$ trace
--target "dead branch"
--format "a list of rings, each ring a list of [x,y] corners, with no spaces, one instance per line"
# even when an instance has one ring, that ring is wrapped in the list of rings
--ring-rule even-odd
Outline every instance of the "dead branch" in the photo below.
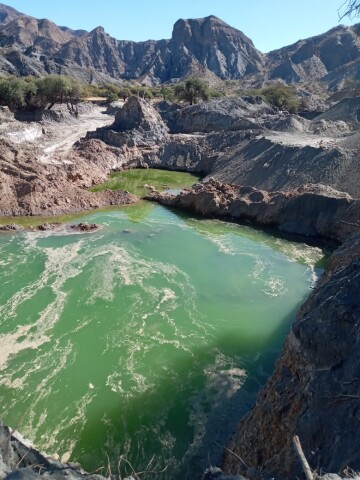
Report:
[[[312,471],[308,463],[304,453],[298,436],[296,434],[293,438],[293,443],[296,451],[298,455],[307,480],[315,480],[315,476]]]

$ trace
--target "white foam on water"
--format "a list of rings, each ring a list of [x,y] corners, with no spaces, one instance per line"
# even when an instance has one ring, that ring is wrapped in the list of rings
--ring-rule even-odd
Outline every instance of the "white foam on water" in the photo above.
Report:
[[[264,258],[263,256],[259,256],[255,255],[254,258],[254,264],[253,268],[250,272],[248,277],[254,281],[257,281],[262,279],[266,271],[270,268],[271,264],[269,260]]]
[[[40,250],[45,257],[44,269],[38,278],[18,291],[6,302],[0,308],[0,318],[16,318],[18,308],[36,295],[44,288],[50,288],[55,297],[39,314],[35,322],[24,326],[19,326],[15,331],[5,335],[0,335],[0,368],[4,368],[10,356],[28,348],[37,348],[43,343],[48,341],[50,331],[60,319],[69,294],[63,291],[63,287],[68,280],[77,276],[81,273],[86,265],[92,259],[88,255],[88,249],[82,250],[85,244],[85,239],[81,239],[74,243],[59,247],[39,247],[37,241],[45,235],[28,234],[26,238],[26,247],[32,254]],[[89,239],[86,240],[89,249]]]
[[[30,348],[34,349],[38,347],[47,340],[46,336],[39,334],[30,334],[29,332],[33,325],[27,325],[23,326],[19,326],[16,331],[8,334],[4,334],[0,335],[0,371],[5,367],[10,356],[15,355],[23,350]],[[0,379],[0,384],[6,379]]]
[[[31,284],[24,287],[15,294],[4,305],[0,306],[0,317],[14,317],[18,307],[38,293],[38,291],[48,286],[52,289],[55,294],[59,293],[61,286],[69,279],[79,274],[81,270],[76,265],[76,258],[83,242],[80,242],[56,248],[43,248],[41,252],[46,256],[44,269],[40,277]],[[34,245],[28,243],[26,247],[31,248],[33,254]]]
[[[282,296],[287,292],[287,288],[285,287],[284,282],[280,277],[273,276],[271,277],[265,281],[265,287],[262,291],[267,295],[271,297],[275,297]]]
[[[228,235],[220,235],[212,234],[208,233],[205,238],[209,239],[212,243],[218,247],[219,251],[220,252],[229,255],[236,255],[237,252],[233,242],[230,236]]]
[[[296,243],[284,241],[280,239],[276,239],[275,243],[278,247],[280,252],[286,256],[289,261],[299,262],[304,264],[310,267],[314,266],[318,261],[322,259],[324,255],[322,251],[319,247],[310,246],[305,244],[300,243]]]
[[[69,407],[64,409],[54,430],[48,429],[41,437],[41,441],[44,442],[44,448],[51,452],[63,452],[62,455],[66,454],[69,459],[80,437],[82,431],[86,422],[86,412],[96,395],[95,390],[89,389],[87,393],[73,404],[69,405]],[[65,440],[63,434],[65,430],[70,430],[71,434],[67,435]]]

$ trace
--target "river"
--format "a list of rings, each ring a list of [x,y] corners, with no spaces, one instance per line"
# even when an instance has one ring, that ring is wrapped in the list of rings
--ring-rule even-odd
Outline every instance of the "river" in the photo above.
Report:
[[[87,214],[80,221],[98,223],[101,227],[93,233],[76,233],[66,224],[57,231],[30,231],[0,235],[0,396],[2,419],[32,441],[42,451],[81,463],[89,472],[102,467],[101,473],[117,473],[119,464],[122,475],[132,472],[129,462],[136,471],[167,469],[155,478],[194,478],[204,466],[216,463],[223,444],[240,416],[252,404],[255,395],[270,373],[298,306],[306,298],[319,273],[315,267],[323,255],[319,248],[277,238],[252,228],[215,220],[200,219],[142,201],[138,205]]]

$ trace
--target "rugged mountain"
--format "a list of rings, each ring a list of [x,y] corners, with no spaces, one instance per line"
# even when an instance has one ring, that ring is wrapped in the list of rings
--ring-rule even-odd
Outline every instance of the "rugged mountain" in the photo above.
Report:
[[[358,64],[360,57],[360,52],[359,25],[348,27],[340,25],[323,34],[305,40],[301,40],[292,45],[273,51],[266,55],[266,67],[267,75],[270,80],[281,79],[289,83],[294,83],[302,81],[317,80],[330,80],[332,73],[338,72],[338,81],[342,79],[346,76],[346,70],[352,69],[355,61],[356,67],[352,76],[358,77],[360,74],[360,65]]]
[[[190,20],[179,20],[174,26],[172,38],[168,40],[137,42],[116,40],[107,34],[101,26],[88,33],[83,31],[74,31],[65,27],[60,27],[45,19],[39,20],[0,4],[0,44],[1,52],[0,69],[5,73],[23,75],[53,73],[68,73],[86,80],[98,80],[99,74],[116,79],[140,79],[149,78],[151,82],[159,83],[193,74],[212,75],[222,79],[239,78],[262,71],[264,60],[262,55],[245,35],[214,16]]]
[[[170,78],[177,78],[183,76],[183,69],[189,66],[192,61],[198,62],[217,75],[221,79],[231,78],[236,79],[241,78],[247,74],[256,73],[262,70],[263,62],[263,56],[254,46],[252,41],[241,32],[233,28],[215,16],[210,16],[202,19],[188,20],[178,20],[174,26],[171,42],[172,58],[172,64],[170,70]]]
[[[0,47],[14,47],[23,51],[28,57],[36,52],[48,55],[52,55],[64,44],[84,33],[83,31],[74,31],[65,27],[59,27],[54,23],[46,19],[37,19],[33,17],[22,14],[4,5],[0,4],[0,20],[2,19],[0,26]]]
[[[101,26],[89,32],[61,27],[46,19],[37,20],[0,3],[0,72],[18,75],[43,75],[47,73],[69,74],[88,82],[97,82],[110,79],[123,80],[137,79],[146,83],[159,83],[184,78],[194,74],[209,79],[245,79],[248,86],[278,79],[290,83],[321,81],[328,83],[331,88],[336,89],[341,86],[345,78],[360,78],[360,42],[358,34],[360,25],[349,27],[339,26],[323,34],[297,42],[292,45],[264,54],[257,50],[250,39],[240,31],[230,26],[215,16],[188,20],[180,19],[175,23],[171,39],[164,40],[139,42],[117,40],[106,33]]]
[[[183,77],[189,75],[199,66],[212,72],[220,78],[240,78],[250,73],[256,73],[261,70],[263,62],[263,56],[243,33],[231,27],[213,15],[202,19],[188,20],[179,20],[174,26],[172,38],[167,40],[139,42],[119,41],[111,37],[99,26],[87,35],[79,39],[72,40],[61,48],[55,57],[57,63],[92,68],[117,78],[131,79],[146,76],[150,76],[160,82]]]

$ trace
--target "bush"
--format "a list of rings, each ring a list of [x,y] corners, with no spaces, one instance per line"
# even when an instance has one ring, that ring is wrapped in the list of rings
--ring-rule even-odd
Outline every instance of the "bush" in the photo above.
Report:
[[[107,97],[106,95],[106,99],[107,103],[111,103],[116,101],[120,98],[119,97],[116,93],[112,92],[108,92]]]

